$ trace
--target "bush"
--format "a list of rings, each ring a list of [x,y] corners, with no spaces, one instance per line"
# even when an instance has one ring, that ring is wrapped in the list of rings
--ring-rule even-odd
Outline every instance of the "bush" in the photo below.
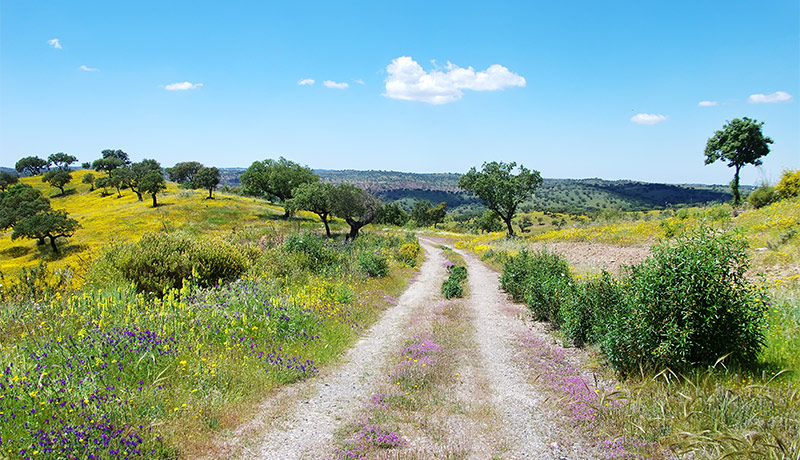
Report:
[[[402,244],[397,251],[395,258],[400,264],[410,267],[414,267],[417,263],[417,259],[420,248],[419,242],[415,241],[408,243]]]
[[[389,271],[387,258],[377,253],[360,253],[358,257],[358,265],[361,270],[365,272],[369,277],[380,278],[387,276]]]
[[[561,323],[560,309],[563,303],[573,294],[574,286],[568,263],[563,257],[543,250],[533,253],[523,250],[518,255],[508,257],[501,278],[501,286],[516,300],[523,300],[527,303],[535,318],[539,320],[551,321],[557,328]]]
[[[760,293],[745,276],[748,264],[745,241],[733,233],[720,233],[703,227],[678,239],[675,244],[664,244],[654,247],[650,258],[640,265],[630,268],[621,302],[611,318],[603,348],[612,367],[623,373],[629,373],[641,367],[655,369],[666,367],[679,369],[698,364],[708,366],[727,354],[729,361],[745,364],[754,362],[764,343],[762,324],[766,305],[760,298]]]
[[[779,199],[783,199],[800,196],[800,169],[794,170],[787,169],[783,171],[781,179],[775,188],[776,194]]]
[[[442,283],[442,293],[445,298],[449,299],[463,296],[464,288],[464,284],[467,278],[467,271],[465,267],[456,265],[448,267],[449,277]]]
[[[124,257],[118,262],[121,273],[128,282],[133,283],[138,291],[159,294],[168,288],[180,288],[186,278],[201,286],[211,286],[220,281],[226,282],[234,280],[244,272],[247,266],[247,260],[234,246],[222,240],[216,239],[194,239],[187,235],[178,233],[146,233],[140,240],[126,251],[119,251]]]
[[[604,270],[599,276],[591,278],[587,282],[578,284],[573,292],[573,295],[568,297],[562,306],[561,315],[563,319],[562,330],[565,337],[576,346],[599,343],[606,337],[608,329],[608,321],[622,301],[623,292],[621,283]]]
[[[748,201],[752,206],[756,208],[760,208],[767,205],[771,203],[776,200],[775,188],[766,184],[764,184],[754,190],[748,197]]]

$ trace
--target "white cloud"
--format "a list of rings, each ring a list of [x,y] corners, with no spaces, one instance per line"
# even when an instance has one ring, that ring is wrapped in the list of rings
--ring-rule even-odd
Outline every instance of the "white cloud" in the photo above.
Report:
[[[784,91],[778,91],[771,94],[754,94],[749,96],[748,101],[753,104],[762,103],[774,103],[787,102],[792,100],[792,96]]]
[[[97,68],[93,68],[83,65],[82,65],[78,68],[81,70],[88,72],[95,72],[100,70]]]
[[[48,40],[48,44],[52,47],[56,49],[62,49],[62,45],[60,43],[60,39],[56,38],[50,40]]]
[[[185,90],[192,90],[203,86],[203,83],[180,82],[178,83],[169,84],[164,87],[167,91]]]
[[[668,117],[664,115],[658,114],[653,114],[641,113],[631,117],[630,121],[637,124],[644,125],[654,125],[666,121]]]
[[[434,104],[443,104],[456,101],[463,97],[463,90],[484,91],[493,91],[500,90],[510,87],[526,87],[526,78],[509,71],[506,67],[496,64],[483,71],[476,72],[472,67],[462,68],[449,62],[445,67],[445,71],[437,70],[426,72],[418,63],[408,56],[401,56],[388,65],[386,69],[389,76],[385,79],[386,97],[397,99],[419,101]]]
[[[703,100],[705,101],[700,101],[698,104],[699,107],[710,107],[717,106],[719,102],[715,101],[711,101]]]
[[[365,85],[365,83],[363,79],[357,79],[355,80],[354,81],[354,82],[360,85]]]
[[[309,78],[305,78],[307,79],[300,80],[297,84],[301,86],[309,86],[314,85],[315,81],[316,80]]]
[[[340,82],[342,83],[332,81],[330,80],[325,80],[324,82],[323,80],[323,85],[328,88],[335,89],[345,89],[349,87],[349,84],[345,82]]]

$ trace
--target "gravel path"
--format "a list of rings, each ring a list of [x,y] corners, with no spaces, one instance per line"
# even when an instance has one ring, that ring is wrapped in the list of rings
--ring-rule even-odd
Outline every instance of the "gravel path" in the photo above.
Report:
[[[251,448],[239,446],[240,455],[248,458],[282,460],[319,458],[328,451],[336,429],[349,418],[360,407],[379,377],[375,371],[383,367],[386,357],[396,349],[404,337],[402,326],[413,310],[434,298],[438,291],[444,274],[442,253],[430,243],[421,241],[426,257],[417,279],[398,300],[397,304],[386,312],[351,349],[343,360],[343,364],[326,375],[293,385],[270,400],[283,399],[283,417],[262,415],[257,423],[263,428],[243,427],[240,431],[256,432],[260,441]]]
[[[472,254],[464,251],[456,250],[464,259],[467,265],[470,295],[468,305],[474,312],[476,334],[483,366],[491,383],[492,397],[496,410],[502,416],[503,438],[504,444],[510,449],[506,458],[519,459],[549,459],[564,458],[562,453],[554,451],[549,445],[551,440],[556,438],[557,426],[551,419],[552,413],[544,395],[538,393],[527,379],[525,371],[515,360],[513,343],[516,339],[516,333],[528,326],[516,316],[520,310],[508,301],[506,295],[499,289],[499,275],[487,267]]]

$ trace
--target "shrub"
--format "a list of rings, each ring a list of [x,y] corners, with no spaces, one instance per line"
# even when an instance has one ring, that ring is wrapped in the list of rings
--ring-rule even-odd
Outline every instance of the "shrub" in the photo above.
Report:
[[[572,296],[567,297],[562,307],[561,314],[563,319],[562,330],[565,337],[576,346],[599,343],[606,337],[608,328],[608,320],[614,313],[622,301],[622,284],[604,270],[600,275],[576,286]]]
[[[781,179],[775,188],[776,194],[779,199],[783,199],[800,196],[800,169],[794,170],[787,169],[783,171]]]
[[[776,200],[775,188],[766,184],[764,184],[754,190],[748,197],[748,201],[752,206],[756,208],[760,208],[767,205],[771,203]]]
[[[358,265],[361,270],[365,272],[369,277],[380,278],[387,276],[389,271],[387,258],[377,253],[360,253],[358,257]]]
[[[449,275],[442,285],[442,293],[445,298],[449,299],[463,296],[464,288],[464,284],[467,278],[467,271],[465,267],[457,265],[453,265],[448,268]]]
[[[284,241],[284,249],[290,253],[302,253],[308,256],[312,259],[317,260],[322,259],[323,249],[323,244],[320,237],[308,232],[302,233],[295,233],[288,235]]]
[[[755,287],[745,276],[748,264],[745,241],[734,233],[721,233],[703,227],[679,238],[675,244],[662,244],[653,248],[650,258],[640,265],[629,269],[622,301],[611,318],[603,348],[612,367],[623,373],[628,373],[642,367],[654,369],[666,367],[678,369],[698,364],[713,365],[718,358],[728,355],[728,361],[745,364],[754,362],[764,342],[762,323],[766,307]]]
[[[524,250],[515,256],[509,256],[506,261],[501,279],[501,286],[516,300],[525,300],[536,319],[552,322],[554,326],[559,326],[561,322],[560,310],[562,304],[573,294],[574,286],[568,263],[563,257],[543,250],[533,253]]]
[[[419,242],[414,242],[406,243],[401,245],[397,251],[395,258],[400,264],[410,267],[414,267],[417,263],[417,259],[420,248]]]
[[[121,251],[125,256],[118,264],[124,278],[135,285],[138,291],[160,294],[167,288],[180,288],[184,279],[191,279],[200,286],[211,286],[220,281],[233,281],[246,270],[247,264],[245,257],[231,244],[219,239],[194,239],[185,234],[175,233],[147,233],[127,251]]]

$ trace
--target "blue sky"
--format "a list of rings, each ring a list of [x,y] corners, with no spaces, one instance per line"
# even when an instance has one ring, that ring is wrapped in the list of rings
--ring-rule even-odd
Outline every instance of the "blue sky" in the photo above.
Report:
[[[190,159],[221,167],[246,167],[254,161],[282,156],[314,168],[395,170],[419,172],[462,172],[491,160],[515,161],[555,179],[595,177],[677,183],[728,183],[734,171],[722,164],[703,166],[705,141],[728,120],[746,116],[764,122],[763,132],[775,141],[761,168],[745,167],[742,184],[778,179],[783,168],[800,168],[800,5],[797,0],[756,2],[724,1],[620,2],[611,1],[507,2],[391,2],[89,1],[3,0],[0,4],[0,165],[11,166],[24,155],[44,156],[61,151],[91,162],[106,148],[123,149],[135,160],[156,158],[165,166]]]

